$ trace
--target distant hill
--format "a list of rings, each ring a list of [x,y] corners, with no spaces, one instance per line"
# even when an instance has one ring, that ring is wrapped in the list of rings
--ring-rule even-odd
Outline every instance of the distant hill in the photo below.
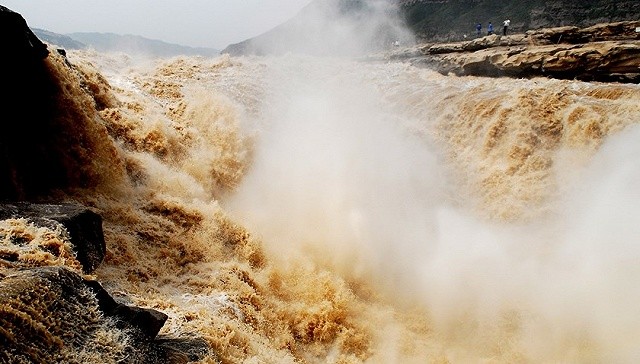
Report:
[[[68,36],[56,33],[51,32],[46,30],[35,28],[31,28],[35,35],[41,40],[54,45],[67,49],[84,49],[88,47],[84,44]]]
[[[289,21],[263,34],[236,44],[229,45],[221,53],[241,54],[282,53],[288,51],[301,51],[307,53],[309,49],[331,48],[340,42],[340,37],[324,34],[328,32],[335,32],[334,23],[338,23],[338,29],[342,28],[344,37],[350,37],[359,32],[365,36],[365,42],[389,45],[389,40],[401,38],[408,42],[412,41],[398,32],[397,27],[386,24],[375,16],[373,24],[366,25],[371,19],[371,12],[384,13],[405,23],[417,42],[436,42],[461,40],[475,35],[475,24],[482,23],[482,35],[486,35],[488,22],[492,22],[495,32],[502,32],[502,24],[505,19],[511,20],[510,32],[523,32],[527,30],[568,25],[584,27],[600,23],[635,20],[640,19],[640,0],[634,0],[422,0],[315,0]],[[326,21],[318,23],[319,10],[323,5]],[[312,40],[328,40],[332,44],[319,44]],[[353,25],[346,25],[346,20],[351,20]],[[325,10],[332,4],[333,10]]]
[[[130,54],[139,54],[154,57],[170,57],[182,55],[218,56],[221,51],[211,48],[195,47],[191,47],[168,43],[158,40],[148,39],[140,36],[128,35],[121,35],[110,33],[81,32],[64,35],[51,32],[46,30],[33,28],[32,30],[40,40],[68,49],[84,49],[91,48],[101,52],[122,52]]]

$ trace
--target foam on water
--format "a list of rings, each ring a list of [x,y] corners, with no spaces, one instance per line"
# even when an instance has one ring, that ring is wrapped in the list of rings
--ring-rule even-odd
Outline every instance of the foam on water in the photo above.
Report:
[[[98,141],[88,144],[100,157],[88,175],[101,183],[66,193],[66,198],[94,206],[103,214],[108,254],[96,275],[109,289],[128,294],[136,304],[162,310],[170,316],[162,332],[203,337],[216,353],[204,361],[241,362],[514,362],[597,361],[634,362],[640,354],[633,340],[638,336],[638,247],[640,164],[637,159],[640,115],[640,87],[541,79],[526,80],[447,77],[403,64],[370,64],[336,59],[293,56],[254,58],[177,58],[144,65],[120,64],[113,56],[84,52],[68,52],[79,73],[72,77],[58,57],[49,60],[59,76],[73,86],[81,76],[87,87],[70,89],[70,100],[91,96],[103,106],[82,123],[68,124],[69,134],[82,127]]]

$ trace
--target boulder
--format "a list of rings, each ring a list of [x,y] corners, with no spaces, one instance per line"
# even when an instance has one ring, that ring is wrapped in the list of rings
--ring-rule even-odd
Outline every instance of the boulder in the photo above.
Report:
[[[114,299],[110,295],[102,286],[98,281],[88,280],[84,282],[94,293],[101,311],[107,316],[116,317],[127,326],[131,326],[135,327],[145,336],[149,338],[155,338],[168,318],[166,314],[156,310],[127,305],[119,303]]]
[[[102,227],[102,217],[96,213],[83,206],[70,204],[41,204],[20,202],[8,204],[0,204],[0,220],[12,218],[25,218],[36,225],[52,228],[55,228],[56,224],[61,224],[69,234],[70,242],[74,247],[76,258],[82,266],[84,271],[88,273],[96,269],[105,257],[106,247]]]

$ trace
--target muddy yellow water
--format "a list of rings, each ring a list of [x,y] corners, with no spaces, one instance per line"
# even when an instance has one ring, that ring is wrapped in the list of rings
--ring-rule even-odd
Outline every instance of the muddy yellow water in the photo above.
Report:
[[[59,193],[64,199],[90,205],[103,215],[108,256],[95,275],[113,295],[128,295],[136,305],[157,309],[169,315],[162,334],[203,337],[214,351],[203,363],[448,363],[633,362],[640,359],[640,287],[640,209],[640,87],[635,85],[588,83],[565,80],[453,77],[399,63],[368,63],[287,55],[267,58],[180,58],[146,61],[123,55],[69,52],[70,68],[59,55],[50,55],[48,65],[63,81],[68,102],[60,119],[74,143],[69,157],[82,159],[87,187]]]

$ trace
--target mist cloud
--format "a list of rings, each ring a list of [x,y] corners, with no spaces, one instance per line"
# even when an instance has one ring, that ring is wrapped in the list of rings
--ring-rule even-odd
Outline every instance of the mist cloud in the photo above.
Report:
[[[428,309],[434,329],[448,341],[452,355],[463,361],[479,359],[469,352],[483,350],[487,343],[501,342],[518,347],[526,357],[538,361],[580,361],[635,362],[640,356],[635,340],[640,333],[639,280],[640,242],[640,165],[636,158],[640,153],[640,128],[634,126],[608,138],[587,166],[570,165],[572,178],[565,181],[548,213],[530,221],[510,222],[483,219],[451,199],[452,188],[445,172],[449,167],[426,137],[419,139],[402,128],[402,116],[384,100],[386,90],[375,87],[366,72],[357,71],[359,65],[346,62],[289,57],[272,64],[271,89],[252,167],[236,194],[224,204],[262,239],[275,260],[294,261],[301,256],[312,256],[315,262],[341,273],[345,279],[368,279],[398,302],[421,302]],[[326,33],[338,39],[358,22]],[[368,37],[350,39],[362,45]],[[424,98],[430,98],[426,87]]]
[[[240,49],[243,54],[252,54],[265,55],[269,54],[300,53],[321,56],[356,56],[389,48],[395,40],[405,44],[414,43],[414,38],[411,32],[405,27],[395,4],[387,0],[364,1],[360,0],[331,0],[329,1],[314,1],[302,10],[297,16],[268,32],[237,45],[229,47],[227,51],[233,53]]]

